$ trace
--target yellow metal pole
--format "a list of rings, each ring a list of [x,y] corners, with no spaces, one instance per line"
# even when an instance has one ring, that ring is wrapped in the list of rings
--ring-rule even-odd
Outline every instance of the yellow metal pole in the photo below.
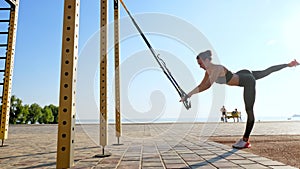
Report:
[[[114,46],[115,64],[115,121],[116,125],[115,127],[117,140],[117,144],[119,144],[119,140],[121,136],[121,123],[120,104],[120,76],[119,51],[119,5],[118,0],[114,0]]]
[[[14,62],[15,46],[16,42],[17,24],[18,18],[19,0],[15,0],[13,5],[12,3],[11,5],[12,9],[11,8],[10,15],[9,31],[8,38],[8,43],[6,56],[4,80],[3,93],[2,102],[1,121],[0,134],[0,138],[2,141],[2,146],[3,146],[5,138],[6,140],[8,136],[9,116],[10,108],[10,103],[12,84],[13,68]]]
[[[100,144],[102,147],[102,154],[98,155],[95,156],[99,157],[104,157],[109,155],[106,155],[104,149],[107,144],[107,92],[107,22],[108,24],[107,17],[107,0],[101,0],[100,13],[101,20],[100,21],[100,30],[101,28],[100,35]]]
[[[60,82],[59,110],[57,144],[57,161],[56,168],[69,168],[74,165],[74,149],[75,127],[75,98],[76,78],[76,74],[78,55],[78,48],[79,26],[79,18],[80,0],[64,0],[64,15],[62,45],[61,69]]]

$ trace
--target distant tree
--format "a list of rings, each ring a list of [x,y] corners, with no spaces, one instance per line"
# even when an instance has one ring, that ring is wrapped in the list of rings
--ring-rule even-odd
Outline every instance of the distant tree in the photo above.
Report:
[[[41,124],[57,124],[58,122],[58,107],[52,104],[48,105],[43,108],[36,103],[34,103],[30,105],[26,104],[24,105],[22,104],[22,100],[18,98],[14,95],[12,95],[11,98],[10,113],[9,111],[10,116],[9,121],[10,124],[36,124],[37,122]],[[0,105],[0,110],[2,110],[2,105]],[[0,118],[1,116],[1,111],[0,113]],[[1,123],[1,118],[0,121]]]
[[[50,106],[46,106],[49,107],[51,109],[53,116],[54,119],[52,123],[51,121],[51,124],[57,124],[58,122],[58,106],[56,106],[52,104],[48,105]]]
[[[27,123],[30,122],[31,124],[35,124],[40,119],[42,115],[42,108],[36,103],[34,103],[30,105],[29,110],[29,114],[27,120],[26,118]]]
[[[27,124],[28,122],[27,118],[29,117],[29,107],[31,107],[27,104],[23,106],[23,105],[18,106],[17,109],[18,113],[17,122],[19,124]]]
[[[9,123],[12,124],[16,124],[18,120],[19,115],[20,117],[20,112],[19,110],[22,106],[22,100],[18,98],[14,95],[12,95],[11,98],[10,113]]]
[[[42,113],[39,119],[38,120],[39,123],[42,124],[48,124],[54,121],[54,117],[52,113],[52,110],[47,106],[46,106],[42,109]]]

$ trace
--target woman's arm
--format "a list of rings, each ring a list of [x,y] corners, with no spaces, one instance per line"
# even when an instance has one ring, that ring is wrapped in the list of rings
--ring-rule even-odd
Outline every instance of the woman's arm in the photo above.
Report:
[[[203,78],[201,83],[194,89],[187,94],[187,96],[182,98],[181,98],[180,102],[184,101],[185,99],[186,101],[186,97],[192,97],[191,96],[193,95],[208,89],[208,87],[209,89],[211,85],[208,73],[206,71],[204,77],[205,78]]]
[[[206,72],[204,77],[201,83],[199,84],[201,85],[199,85],[190,92],[188,94],[189,98],[190,97],[193,95],[204,91],[211,87],[211,84],[209,76],[207,72]]]
[[[216,81],[219,76],[224,76],[224,67],[220,65],[216,65],[214,69],[210,71],[207,70],[205,73],[205,75],[202,81],[198,86],[188,93],[186,97],[181,99],[180,101],[185,101],[187,96],[188,98],[195,94],[202,92],[210,88],[212,84]]]
[[[208,73],[206,72],[204,77],[201,83],[195,88],[187,94],[187,97],[191,97],[193,95],[206,90],[211,87],[211,85]],[[180,102],[181,100],[181,102],[185,100],[187,98],[181,98]]]

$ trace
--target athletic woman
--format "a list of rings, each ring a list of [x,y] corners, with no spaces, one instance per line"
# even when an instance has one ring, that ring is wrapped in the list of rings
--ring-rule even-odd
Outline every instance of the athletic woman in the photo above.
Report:
[[[287,64],[284,64],[273,66],[261,71],[255,71],[243,70],[233,73],[226,68],[222,65],[218,65],[211,62],[212,58],[212,54],[210,50],[206,51],[201,53],[196,57],[197,61],[201,68],[205,70],[205,75],[201,83],[194,89],[188,93],[187,97],[191,97],[193,95],[204,91],[210,88],[214,82],[221,84],[226,84],[232,86],[239,86],[244,87],[244,99],[245,107],[247,115],[247,119],[246,128],[243,137],[234,144],[232,146],[235,148],[250,148],[251,146],[249,139],[250,134],[254,125],[255,119],[253,109],[254,104],[255,100],[255,90],[256,80],[263,78],[272,73],[280,70],[287,67],[292,67],[300,64],[295,60]],[[179,100],[182,101],[186,99],[186,97]]]

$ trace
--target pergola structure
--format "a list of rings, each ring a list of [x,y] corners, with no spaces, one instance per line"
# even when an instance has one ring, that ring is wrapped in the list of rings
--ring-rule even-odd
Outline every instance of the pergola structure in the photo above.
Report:
[[[74,165],[75,121],[75,114],[76,76],[78,55],[79,21],[79,16],[80,0],[65,0],[64,5],[64,14],[62,46],[61,74],[60,81],[59,113],[58,131],[57,154],[57,168],[68,168]],[[107,8],[108,4],[108,0],[101,0],[100,13],[100,89],[100,144],[102,147],[102,152],[97,156],[104,157],[109,155],[105,153],[104,149],[107,144],[107,126],[108,124],[107,101],[107,34],[108,18],[107,20],[108,10]],[[119,7],[118,0],[114,0],[114,12],[115,54],[115,96],[116,104],[115,108],[116,116],[116,135],[118,142],[121,135],[120,104],[119,69]]]
[[[75,123],[76,105],[75,103],[76,87],[76,76],[78,56],[79,21],[80,7],[80,0],[64,0],[63,33],[62,41],[61,64],[60,85],[59,108],[58,134],[57,137],[57,168],[71,168],[74,164]],[[0,67],[0,72],[4,72],[4,81],[0,83],[3,87],[1,115],[0,121],[1,125],[0,132],[0,138],[2,141],[2,146],[5,139],[7,140],[8,132],[10,104],[12,80],[14,57],[18,16],[19,0],[2,0],[6,2],[8,7],[0,8],[1,11],[8,11],[10,18],[0,18],[0,23],[8,23],[6,30],[0,30],[0,36],[5,35],[7,36],[7,42],[0,42],[0,48],[5,48],[4,54],[0,53],[0,60],[5,60],[5,66],[2,70]],[[108,4],[107,0],[101,0],[100,13],[100,59],[100,132],[100,143],[103,151],[97,156],[106,156],[104,149],[107,144],[107,127],[108,123],[107,108],[107,30],[108,21],[107,18],[108,10],[107,8]],[[119,47],[119,7],[118,0],[114,0],[114,20],[115,34],[114,38],[115,44],[115,91],[116,135],[118,143],[121,136],[120,104],[120,100]]]
[[[0,11],[8,13],[8,16],[1,16],[7,18],[0,18],[1,27],[0,34],[1,38],[0,47],[1,52],[0,55],[0,60],[5,62],[3,67],[0,68],[0,72],[4,73],[3,76],[3,80],[0,84],[2,88],[2,94],[1,98],[2,102],[0,121],[0,138],[2,142],[1,146],[3,146],[5,140],[8,136],[9,117],[10,109],[10,104],[12,84],[12,79],[14,62],[15,46],[16,42],[17,24],[18,18],[19,0],[3,0],[7,6],[0,8]]]

